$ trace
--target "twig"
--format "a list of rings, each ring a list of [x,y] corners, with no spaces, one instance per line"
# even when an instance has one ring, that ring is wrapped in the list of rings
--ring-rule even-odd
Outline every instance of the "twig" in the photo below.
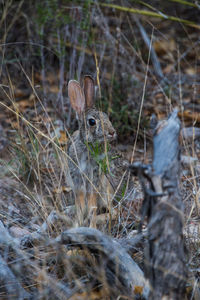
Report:
[[[139,18],[135,18],[135,21],[139,29],[145,43],[148,49],[150,49],[151,59],[154,67],[155,73],[156,73],[158,77],[163,78],[165,78],[164,77],[159,60],[158,59],[155,51],[147,34],[144,28],[138,19]]]

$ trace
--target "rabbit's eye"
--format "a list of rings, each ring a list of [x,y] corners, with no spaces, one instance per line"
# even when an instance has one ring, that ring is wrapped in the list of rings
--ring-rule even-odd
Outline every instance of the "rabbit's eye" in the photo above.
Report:
[[[95,119],[91,118],[88,120],[89,125],[92,126],[96,125],[96,123]]]

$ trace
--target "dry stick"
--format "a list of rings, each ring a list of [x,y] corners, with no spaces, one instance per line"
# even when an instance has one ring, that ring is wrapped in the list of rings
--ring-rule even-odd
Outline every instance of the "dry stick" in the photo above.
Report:
[[[167,300],[184,299],[185,287],[187,276],[187,270],[183,237],[183,206],[179,191],[179,178],[180,156],[179,142],[180,122],[177,116],[177,110],[174,110],[168,120],[160,123],[157,127],[154,136],[154,155],[152,167],[139,164],[131,165],[138,172],[143,185],[145,196],[142,209],[143,219],[146,214],[148,218],[148,245],[146,251],[146,274],[150,281],[151,287],[150,299],[163,299]],[[147,188],[147,183],[150,188]]]
[[[62,51],[61,40],[61,34],[60,29],[57,29],[58,43],[57,48],[58,46],[59,60],[59,68],[60,66],[59,75],[59,90],[56,101],[58,106],[58,108],[63,114],[64,110],[64,99],[63,94],[64,78],[64,74],[65,60],[65,56]],[[64,32],[64,45],[66,42],[66,35]],[[62,30],[65,32],[65,29]]]
[[[45,63],[45,59],[43,43],[44,27],[44,25],[42,25],[41,28],[41,39],[40,44],[41,42],[40,53],[41,61],[41,65],[42,69],[41,67],[42,82],[42,86],[44,94],[44,105],[46,108],[47,104],[47,95],[46,80],[46,76]]]
[[[145,79],[143,87],[142,99],[141,100],[139,114],[138,118],[137,127],[136,135],[133,147],[133,149],[131,157],[131,164],[133,161],[136,148],[136,146],[138,138],[140,126],[141,116],[142,116],[142,112],[144,101],[145,94],[147,81],[149,68],[149,64],[151,52],[152,40],[153,36],[153,32],[152,31],[151,41],[149,45],[150,46],[149,48],[148,59],[146,69],[145,75]]]
[[[156,75],[160,78],[164,78],[163,72],[162,71],[161,66],[156,53],[151,43],[151,41],[148,36],[144,28],[140,22],[138,18],[135,17],[135,21],[139,29],[145,43],[148,49],[150,49],[151,55],[152,64],[153,64]]]

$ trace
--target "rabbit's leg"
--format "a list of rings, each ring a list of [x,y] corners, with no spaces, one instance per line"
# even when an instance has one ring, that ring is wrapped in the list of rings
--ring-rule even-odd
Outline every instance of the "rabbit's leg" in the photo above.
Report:
[[[94,192],[86,193],[82,190],[81,189],[78,191],[76,191],[75,206],[76,206],[77,216],[78,225],[81,226],[87,226],[91,227],[96,228],[96,216],[97,206],[96,195]]]
[[[75,203],[77,215],[78,223],[79,226],[83,226],[84,225],[84,221],[87,208],[86,201],[86,197],[85,192],[81,189],[77,191],[76,190]]]
[[[96,193],[92,192],[88,194],[87,201],[88,199],[87,204],[88,215],[90,226],[90,227],[95,228],[96,228],[96,223],[97,207],[97,197]]]

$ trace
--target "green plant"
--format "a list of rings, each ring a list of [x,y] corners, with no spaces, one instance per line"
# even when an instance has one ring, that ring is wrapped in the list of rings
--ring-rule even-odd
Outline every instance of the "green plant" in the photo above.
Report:
[[[115,156],[111,155],[110,148],[109,144],[107,142],[106,145],[105,145],[99,142],[94,143],[96,144],[88,143],[86,143],[86,145],[92,157],[96,162],[98,164],[101,171],[102,172],[106,174],[109,170],[109,166],[111,161],[117,158],[119,156],[113,155]]]

